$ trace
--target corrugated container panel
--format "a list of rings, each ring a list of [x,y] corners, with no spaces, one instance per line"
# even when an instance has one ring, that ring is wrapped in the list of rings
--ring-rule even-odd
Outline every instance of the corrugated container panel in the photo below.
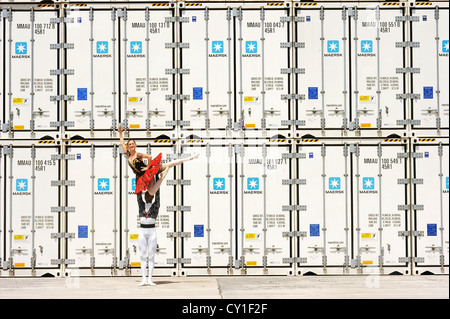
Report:
[[[446,3],[433,3],[433,6],[416,6],[411,9],[411,15],[415,20],[411,22],[412,43],[417,46],[410,48],[411,54],[411,64],[415,71],[412,75],[412,93],[419,95],[412,100],[412,119],[421,121],[419,125],[414,125],[414,129],[444,129],[449,127],[449,75],[448,71],[449,67],[449,19],[448,2]]]
[[[13,270],[15,275],[28,275],[55,271],[60,267],[57,262],[60,258],[60,247],[58,237],[61,233],[59,223],[59,216],[57,211],[60,206],[58,186],[52,186],[53,181],[58,181],[60,176],[59,167],[59,161],[52,158],[59,153],[58,147],[53,146],[42,146],[32,143],[31,146],[17,146],[10,144],[3,148],[2,169],[2,198],[6,201],[2,205],[4,231],[2,235],[4,242],[2,257],[4,256],[3,269],[8,270]]]
[[[139,232],[139,222],[137,196],[134,192],[136,180],[124,157],[120,154],[118,144],[100,143],[76,143],[66,147],[67,153],[72,157],[67,164],[67,176],[69,181],[75,181],[74,185],[69,187],[67,191],[67,207],[73,207],[74,212],[68,213],[67,231],[73,235],[68,244],[68,258],[74,261],[74,269],[91,269],[95,270],[107,269],[140,268],[140,258],[138,244]],[[157,220],[158,246],[155,262],[155,267],[164,267],[169,268],[174,267],[168,260],[175,257],[175,240],[166,234],[175,232],[175,214],[169,208],[174,205],[175,198],[174,187],[164,182],[161,187],[161,209]],[[168,154],[172,153],[171,143],[167,146],[153,146],[150,153],[150,143],[146,144],[138,141],[138,151],[156,156],[160,151],[163,155],[163,161],[168,161]],[[170,180],[175,172],[170,172],[166,178]]]
[[[288,153],[291,147],[286,140],[278,145],[270,145],[263,143],[230,141],[229,145],[212,140],[182,145],[183,153],[200,153],[199,159],[184,166],[182,172],[182,180],[189,183],[182,186],[183,207],[189,207],[190,210],[182,213],[183,231],[190,234],[183,242],[183,258],[189,258],[191,262],[182,265],[187,274],[203,273],[222,274],[239,274],[241,270],[249,274],[262,274],[266,272],[273,274],[291,274],[292,263],[289,259],[292,253],[292,239],[284,234],[290,232],[292,227],[291,212],[282,208],[292,203],[289,181],[292,175],[290,161],[282,155]]]
[[[404,68],[404,54],[402,49],[396,47],[396,42],[405,41],[405,30],[402,22],[397,21],[395,17],[404,15],[403,7],[398,3],[394,6],[382,6],[378,3],[357,3],[344,3],[330,4],[306,6],[301,6],[296,9],[296,40],[301,46],[295,51],[299,70],[305,71],[296,73],[298,92],[301,97],[298,101],[297,117],[306,120],[305,128],[338,129],[403,129],[405,124],[398,124],[396,120],[403,120],[407,117],[406,105],[403,99],[396,96],[405,93],[404,76],[396,72],[396,68]]]
[[[189,128],[198,129],[210,128],[215,129],[233,128],[246,129],[277,129],[284,128],[280,121],[289,119],[289,103],[281,97],[290,93],[289,73],[282,71],[289,68],[289,50],[282,45],[288,42],[290,33],[288,21],[289,8],[281,4],[275,7],[264,2],[256,4],[250,3],[231,4],[203,3],[198,6],[185,6],[180,15],[187,20],[181,24],[181,37],[182,43],[190,46],[181,50],[181,61],[183,68],[189,69],[189,74],[182,74],[182,93],[191,97],[183,103],[183,118],[190,121]]]
[[[4,123],[8,125],[3,130],[10,131],[34,131],[43,130],[52,131],[56,130],[51,123],[59,120],[59,76],[58,71],[60,67],[59,63],[58,50],[52,46],[59,43],[59,25],[51,19],[58,19],[58,11],[50,10],[43,11],[35,10],[19,10],[9,9],[3,11],[3,19],[4,37],[2,43],[4,49],[3,54],[4,72],[3,113]]]
[[[416,262],[416,271],[420,274],[430,270],[433,273],[448,273],[449,255],[449,231],[448,227],[449,223],[449,169],[448,165],[449,157],[449,149],[448,140],[432,139],[420,139],[419,137],[413,147],[413,151],[416,155],[413,160],[413,186],[414,200],[413,204],[417,207],[413,207],[414,221],[413,235],[415,251],[415,255],[419,258]]]

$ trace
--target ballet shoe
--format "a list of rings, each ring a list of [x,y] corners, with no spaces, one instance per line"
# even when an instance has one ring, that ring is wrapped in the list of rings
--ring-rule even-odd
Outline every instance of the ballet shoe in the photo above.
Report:
[[[152,286],[156,286],[156,284],[155,283],[151,281],[147,281],[147,283],[145,284]]]
[[[147,285],[147,281],[146,280],[142,280],[138,285],[139,286],[143,286]]]

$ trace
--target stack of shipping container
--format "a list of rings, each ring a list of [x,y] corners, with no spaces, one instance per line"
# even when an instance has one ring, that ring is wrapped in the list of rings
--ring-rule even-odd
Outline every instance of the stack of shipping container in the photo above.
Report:
[[[140,152],[156,155],[162,153],[164,162],[200,153],[199,158],[172,169],[161,187],[161,207],[157,221],[158,244],[154,274],[168,276],[201,275],[293,275],[448,274],[449,256],[449,2],[325,1],[308,2],[214,1],[195,2],[101,1],[0,1],[0,130],[0,276],[124,276],[140,274],[138,207],[134,192],[135,178],[119,145],[118,126],[126,127],[125,138],[135,138]]]

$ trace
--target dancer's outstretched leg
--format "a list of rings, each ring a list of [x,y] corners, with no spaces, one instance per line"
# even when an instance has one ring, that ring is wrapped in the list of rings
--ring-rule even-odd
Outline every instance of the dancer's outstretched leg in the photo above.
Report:
[[[161,164],[161,167],[164,171],[166,168],[170,168],[169,169],[173,167],[181,164],[185,162],[190,161],[198,157],[199,155],[199,153],[196,153],[190,157],[177,160],[173,161],[172,161],[168,163]]]

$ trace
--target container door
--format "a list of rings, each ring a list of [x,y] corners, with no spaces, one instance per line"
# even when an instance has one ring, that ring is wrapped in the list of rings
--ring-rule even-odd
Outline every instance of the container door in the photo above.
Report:
[[[287,15],[286,9],[263,9],[239,10],[236,25],[236,55],[238,59],[236,63],[236,89],[238,90],[236,120],[240,123],[242,128],[249,129],[280,129],[281,121],[289,119],[289,109],[287,100],[282,100],[282,96],[289,95],[288,74],[282,73],[282,69],[286,69],[289,64],[288,50],[282,47],[282,43],[287,43],[289,31],[288,23],[281,20]]]
[[[75,260],[75,268],[111,268],[117,266],[117,260],[119,244],[117,236],[119,211],[119,187],[117,177],[119,173],[119,167],[117,155],[118,151],[117,147],[106,147],[92,145],[88,146],[69,146],[66,151],[74,158],[68,161],[67,175],[68,181],[74,181],[74,185],[67,188],[67,201],[69,207],[73,207],[74,211],[68,213],[68,233],[74,234],[74,238],[70,239],[68,243],[68,258]]]
[[[53,130],[50,123],[57,120],[59,116],[58,111],[59,102],[57,101],[58,89],[58,50],[52,49],[52,45],[58,43],[58,24],[50,21],[58,16],[56,11],[4,11],[8,16],[3,16],[5,31],[4,55],[5,63],[4,75],[6,99],[6,92],[9,96],[5,101],[5,123],[9,123],[8,131],[17,130]]]
[[[299,147],[298,153],[302,154],[302,158],[299,162],[299,176],[301,183],[299,187],[299,202],[301,208],[299,214],[299,230],[301,234],[299,245],[300,255],[303,262],[300,266],[340,267],[349,266],[349,258],[351,250],[350,243],[350,234],[349,230],[350,222],[349,162],[347,145],[306,145]]]
[[[0,77],[0,136],[1,136],[3,128],[3,123],[5,123],[4,101],[3,100],[5,95],[4,92],[3,77],[4,76]],[[3,16],[3,12],[0,12],[0,48],[1,46],[0,55],[0,62],[3,67],[4,65],[4,42],[5,44],[4,37],[4,26],[3,22],[4,18]]]
[[[4,268],[14,270],[21,274],[21,268],[30,271],[41,271],[41,269],[58,269],[57,263],[53,262],[59,259],[59,243],[58,239],[59,227],[58,214],[54,212],[59,206],[59,196],[58,187],[52,187],[52,181],[59,181],[59,164],[57,160],[52,159],[52,155],[59,153],[57,147],[38,147],[34,145],[30,147],[8,147],[5,151],[9,154],[5,160],[5,175],[8,179],[6,183],[3,195],[6,200],[4,213],[5,237],[5,259]]]
[[[175,204],[175,187],[168,181],[176,179],[176,169],[172,168],[167,175],[160,188],[160,208],[158,217],[156,220],[157,244],[155,259],[155,274],[168,269],[169,272],[163,274],[170,274],[176,263],[175,258],[177,239],[175,232],[177,210]],[[130,266],[135,269],[140,273],[140,255],[138,241],[140,232],[139,223],[139,211],[137,197],[135,193],[136,181],[135,175],[127,163],[127,157],[122,157],[122,183],[121,187],[122,213],[122,259],[124,268]],[[169,145],[165,146],[151,146],[138,143],[138,152],[150,154],[155,157],[162,152],[162,163],[173,160],[174,148]]]
[[[183,194],[183,206],[187,206],[191,210],[182,212],[183,231],[190,234],[190,237],[185,237],[183,244],[183,258],[190,258],[190,263],[183,266],[187,268],[195,267],[200,268],[230,269],[234,267],[234,259],[236,255],[235,228],[235,211],[234,207],[235,197],[235,182],[234,147],[230,145],[207,145],[203,147],[190,145],[183,147],[183,154],[200,153],[198,159],[184,164],[182,171],[182,180],[189,183],[182,186]]]
[[[283,274],[287,271],[280,268],[291,266],[291,239],[286,235],[291,229],[291,219],[290,210],[283,208],[291,203],[289,183],[282,182],[291,178],[290,161],[282,155],[290,152],[290,146],[243,145],[238,145],[237,164],[237,171],[239,175],[236,188],[238,201],[237,208],[237,225],[239,230],[237,234],[238,246],[238,255],[241,268],[246,268],[248,273],[261,273],[261,270],[254,272],[257,268],[275,272],[278,267]]]
[[[79,10],[67,11],[69,17],[75,20],[71,23],[67,23],[66,35],[68,43],[73,44],[73,48],[67,50],[67,68],[74,71],[67,76],[67,92],[74,100],[67,103],[67,121],[74,121],[74,130],[109,130],[113,128],[117,129],[118,107],[118,62],[119,58],[118,49],[118,19],[116,10]]]
[[[298,91],[301,97],[298,101],[297,117],[305,120],[306,128],[326,129],[348,129],[349,109],[349,81],[350,77],[348,68],[349,46],[348,14],[346,9],[316,9],[312,10],[308,9],[296,11],[296,35],[299,46],[296,50],[298,69],[296,75]]]
[[[396,20],[397,16],[403,16],[403,9],[372,8],[351,8],[350,32],[352,37],[351,44],[352,48],[350,52],[351,56],[352,79],[351,83],[352,125],[354,129],[398,129],[403,128],[405,124],[398,124],[397,120],[405,120],[405,104],[406,98],[404,88],[404,77],[401,73],[397,73],[397,69],[404,69],[404,51],[403,47],[397,47],[397,43],[404,43],[404,30],[402,22]]]
[[[449,148],[448,144],[439,144],[429,145],[424,143],[415,145],[414,152],[421,156],[414,159],[414,191],[415,197],[414,204],[419,206],[414,210],[415,230],[422,233],[415,237],[416,252],[417,257],[421,259],[416,265],[421,272],[429,269],[443,267],[444,265],[448,267],[449,235],[448,227],[449,223],[449,169],[448,164],[449,152]]]
[[[413,75],[412,88],[412,92],[419,95],[419,98],[413,100],[412,107],[412,113],[414,119],[420,120],[420,124],[415,128],[426,128],[430,129],[441,128],[449,128],[449,122],[448,118],[449,110],[449,76],[447,71],[449,67],[449,12],[448,8],[436,6],[431,8],[421,7],[412,8],[411,13],[418,21],[412,22],[412,39],[413,43],[417,43],[418,47],[411,48],[412,54],[412,66],[418,70]]]
[[[206,128],[215,129],[231,127],[234,116],[234,101],[233,96],[234,70],[233,66],[234,60],[233,21],[231,8],[209,10],[190,10],[186,9],[182,11],[183,18],[188,18],[189,22],[182,24],[182,42],[190,47],[182,50],[182,62],[183,68],[189,70],[189,74],[183,76],[183,94],[191,97],[183,102],[182,115],[183,120],[189,120],[191,129],[202,129]]]
[[[355,259],[352,266],[361,267],[369,267],[373,266],[384,267],[405,266],[404,257],[408,256],[407,247],[407,237],[403,235],[407,225],[407,210],[404,206],[407,202],[406,186],[403,182],[407,176],[405,158],[400,154],[405,154],[405,147],[398,145],[388,145],[380,143],[376,145],[352,145],[353,157],[352,161],[353,213],[353,233],[354,243],[353,252]]]
[[[123,9],[119,15],[121,32],[120,36],[121,46],[120,58],[121,90],[120,94],[121,104],[121,120],[130,129],[139,129],[143,130],[154,129],[167,129],[167,121],[173,120],[174,114],[174,80],[175,76],[174,61],[174,49],[165,45],[173,42],[173,25],[168,19],[173,16],[172,10],[129,10]]]

